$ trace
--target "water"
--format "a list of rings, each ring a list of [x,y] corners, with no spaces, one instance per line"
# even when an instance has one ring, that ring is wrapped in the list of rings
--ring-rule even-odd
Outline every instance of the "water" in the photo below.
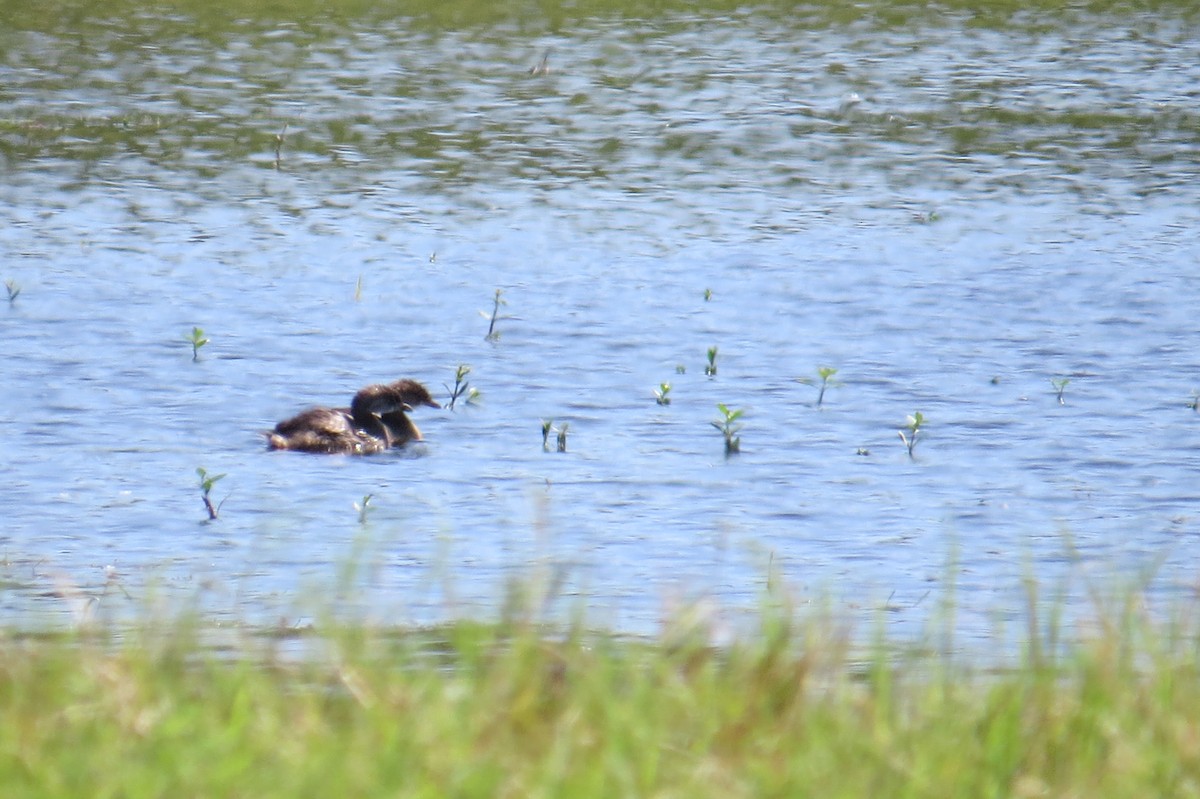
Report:
[[[1195,581],[1200,415],[1187,406],[1200,386],[1195,309],[1199,306],[1197,63],[1176,54],[1195,43],[1191,27],[1169,16],[1015,17],[1003,26],[975,25],[970,15],[836,21],[747,13],[581,18],[562,24],[421,25],[409,20],[208,20],[142,15],[0,33],[0,247],[3,276],[22,291],[0,314],[2,613],[41,624],[96,611],[122,617],[157,601],[194,603],[215,620],[293,624],[328,610],[401,624],[496,612],[509,579],[549,574],[562,608],[582,603],[594,623],[642,633],[680,604],[704,598],[731,619],[760,600],[772,574],[802,603],[827,598],[869,620],[882,611],[899,635],[921,630],[952,597],[961,635],[982,639],[1022,619],[1028,575],[1084,616],[1110,588],[1146,581],[1156,603],[1190,597]],[[428,440],[405,451],[361,459],[265,452],[259,431],[311,404],[344,404],[360,385],[405,376],[424,380],[443,400],[457,364],[469,364],[480,403],[415,415]],[[724,457],[716,403],[745,410],[741,455]],[[195,468],[226,475],[213,489],[221,520],[205,524]],[[568,425],[568,452],[542,452],[541,424]],[[910,460],[897,433],[916,410],[927,419]],[[484,340],[495,289],[504,291],[499,341]],[[821,409],[811,379],[822,365],[839,370]],[[187,337],[196,325],[212,340],[193,363]],[[656,405],[653,388],[670,381],[670,406]],[[718,374],[705,376],[706,349],[716,346]],[[354,506],[371,495],[365,525]],[[528,74],[545,54],[550,74]],[[1050,381],[1067,379],[1061,405]]]

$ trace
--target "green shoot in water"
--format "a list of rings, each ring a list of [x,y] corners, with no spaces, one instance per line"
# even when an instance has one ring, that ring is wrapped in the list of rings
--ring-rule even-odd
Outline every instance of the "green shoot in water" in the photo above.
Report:
[[[367,494],[362,498],[361,503],[357,502],[353,503],[354,507],[359,515],[358,520],[361,525],[365,525],[367,522],[368,511],[370,502],[373,497],[373,494]]]
[[[465,396],[464,401],[469,404],[474,402],[480,397],[480,392],[476,389],[470,387],[466,379],[471,371],[471,366],[464,364],[459,364],[456,370],[455,383],[453,388],[443,385],[450,393],[450,398],[448,402],[448,408],[453,410],[457,401]]]
[[[363,282],[363,276],[361,272],[357,279],[354,294],[354,299],[356,303],[361,301]]]
[[[199,484],[202,492],[202,499],[210,521],[218,519],[218,512],[224,501],[214,506],[211,497],[211,492],[215,484],[227,475],[223,474],[215,475],[210,476],[203,467],[197,467],[196,472],[200,480]]]
[[[550,53],[548,50],[543,56],[539,63],[534,65],[528,71],[529,76],[544,76],[550,74],[551,70],[548,63]]]
[[[663,382],[654,392],[656,399],[656,403],[659,405],[671,405],[671,400],[669,394],[671,390],[671,384],[668,382]]]
[[[1070,378],[1051,378],[1050,381],[1057,393],[1057,400],[1060,405],[1065,405],[1064,392],[1066,387],[1070,382]]]
[[[829,367],[819,367],[817,373],[819,380],[819,391],[816,403],[816,407],[821,407],[827,389],[842,386],[842,382],[832,379],[839,370]],[[807,385],[814,385],[818,382],[812,378],[797,378],[797,381]]]
[[[193,362],[198,361],[198,355],[201,348],[209,343],[209,339],[204,337],[204,333],[202,329],[198,327],[193,327],[191,335],[187,340],[192,346],[193,350]]]
[[[711,289],[707,288],[704,291],[704,299],[706,302],[710,301],[712,297],[712,293]]]
[[[498,341],[500,337],[500,333],[496,328],[496,324],[498,320],[506,317],[501,317],[499,312],[501,307],[508,303],[502,298],[503,290],[499,288],[495,290],[493,310],[490,315],[490,319],[488,331],[485,339],[489,341]],[[483,317],[488,318],[488,313],[480,312]]]
[[[1192,399],[1188,406],[1190,408],[1195,412],[1200,412],[1200,393],[1193,389],[1192,394]]]
[[[274,163],[277,170],[280,168],[281,160],[281,153],[289,123],[285,122],[284,126],[275,137],[275,146],[274,151],[275,159]]]
[[[557,433],[557,452],[567,452],[567,432],[570,424],[564,423],[558,428],[553,427],[553,419],[547,419],[542,422],[543,450],[548,453],[550,449],[549,442],[549,437],[552,432]]]
[[[907,423],[906,427],[908,434],[906,435],[904,430],[898,431],[900,438],[905,445],[910,459],[914,457],[913,451],[916,445],[919,433],[926,418],[918,411],[912,415],[907,417]]]
[[[5,281],[5,285],[7,292],[9,305],[12,305],[15,301],[21,292],[20,286],[13,280],[10,279]]]
[[[705,376],[715,376],[717,373],[717,366],[716,361],[718,353],[718,348],[714,346],[707,349],[707,364],[705,368]]]
[[[743,426],[736,422],[745,414],[743,409],[732,410],[722,403],[716,404],[722,418],[710,423],[724,436],[725,453],[727,457],[740,451],[740,438],[738,434]]]

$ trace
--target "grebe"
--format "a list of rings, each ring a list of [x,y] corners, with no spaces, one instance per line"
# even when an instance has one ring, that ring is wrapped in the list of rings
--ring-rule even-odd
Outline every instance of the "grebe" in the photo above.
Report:
[[[423,385],[413,380],[403,379],[391,383],[388,387],[398,392],[403,399],[402,407],[381,414],[380,419],[388,434],[388,446],[399,447],[410,441],[421,441],[423,437],[419,429],[406,413],[415,407],[422,406],[441,408]]]
[[[440,407],[421,384],[411,380],[399,380],[390,384],[376,384],[365,387],[356,393],[349,408],[312,408],[278,424],[272,432],[266,433],[269,448],[321,453],[371,454],[421,438],[420,432],[405,413],[418,405]]]

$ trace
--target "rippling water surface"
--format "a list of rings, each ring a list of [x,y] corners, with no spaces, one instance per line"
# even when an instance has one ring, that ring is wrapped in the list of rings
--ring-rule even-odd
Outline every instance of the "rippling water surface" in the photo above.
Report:
[[[21,294],[0,310],[2,607],[10,618],[53,620],[85,608],[119,616],[151,597],[194,602],[217,619],[297,622],[346,592],[347,612],[402,623],[493,612],[511,577],[548,574],[563,605],[581,601],[595,624],[649,631],[672,604],[702,599],[731,612],[758,603],[772,574],[801,602],[826,597],[915,631],[952,597],[963,634],[982,637],[1024,612],[1023,577],[1034,576],[1083,614],[1106,588],[1147,579],[1162,600],[1189,595],[1196,583],[1200,415],[1190,406],[1200,388],[1199,63],[1193,26],[1168,14],[978,20],[968,14],[835,20],[751,8],[735,14],[621,15],[449,25],[404,18],[203,21],[165,12],[10,26],[0,36],[0,272]],[[415,414],[428,440],[407,450],[365,459],[265,452],[259,431],[311,404],[344,404],[360,385],[407,375],[425,381],[444,401],[458,364],[469,364],[478,403]],[[724,457],[716,404],[744,410],[741,455]],[[220,521],[206,523],[195,469],[219,475]],[[568,428],[568,452],[543,452],[542,421]],[[897,433],[917,410],[926,418],[911,460]],[[498,341],[484,339],[495,290],[503,290]],[[194,363],[187,338],[195,325],[211,339]],[[817,408],[817,368],[839,370]],[[669,381],[671,405],[656,405],[653,389]],[[704,374],[708,348],[717,347],[717,375]]]

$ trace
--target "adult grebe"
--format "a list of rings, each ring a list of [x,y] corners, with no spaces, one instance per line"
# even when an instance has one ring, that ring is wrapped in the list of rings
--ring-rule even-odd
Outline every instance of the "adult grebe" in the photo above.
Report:
[[[411,380],[400,380],[390,384],[376,384],[365,387],[356,393],[349,408],[312,408],[278,424],[272,432],[266,434],[269,449],[284,449],[318,453],[371,454],[421,438],[420,432],[405,413],[417,405],[440,407],[421,384]]]

